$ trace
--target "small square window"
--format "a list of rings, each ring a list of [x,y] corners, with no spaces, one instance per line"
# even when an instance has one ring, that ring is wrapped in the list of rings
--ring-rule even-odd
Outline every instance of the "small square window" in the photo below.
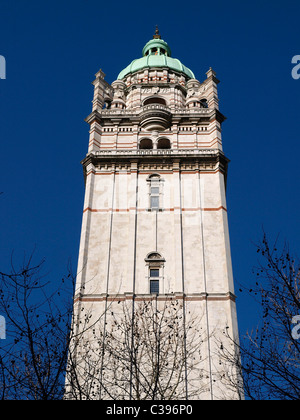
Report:
[[[150,277],[153,278],[158,278],[159,276],[159,269],[150,269]]]
[[[151,194],[155,194],[159,195],[159,187],[151,187]]]

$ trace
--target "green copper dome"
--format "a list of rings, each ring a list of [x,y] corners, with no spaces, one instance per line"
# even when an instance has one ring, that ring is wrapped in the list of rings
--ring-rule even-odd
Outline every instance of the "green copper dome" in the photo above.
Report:
[[[177,72],[183,73],[189,78],[195,79],[195,77],[193,73],[190,69],[186,67],[177,59],[171,57],[171,51],[169,46],[164,40],[160,39],[160,34],[159,36],[157,31],[152,40],[149,41],[144,47],[142,51],[143,57],[138,59],[133,60],[128,66],[119,73],[118,78],[119,80],[122,79],[129,74],[133,73],[145,68],[155,68],[166,67],[171,69]]]

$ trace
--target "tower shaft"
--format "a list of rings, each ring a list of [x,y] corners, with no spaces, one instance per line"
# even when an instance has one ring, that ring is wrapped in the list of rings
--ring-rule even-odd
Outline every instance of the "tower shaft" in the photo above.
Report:
[[[108,398],[117,395],[121,374],[107,387],[101,381],[113,374],[105,371],[113,360],[106,359],[106,341],[111,345],[115,337],[112,331],[129,321],[131,357],[137,341],[136,329],[139,317],[146,319],[151,311],[154,324],[163,312],[168,320],[171,301],[182,327],[176,336],[182,336],[183,360],[180,385],[174,395],[178,398],[229,399],[238,398],[240,392],[219,379],[228,379],[230,367],[223,360],[218,348],[224,347],[224,334],[228,334],[227,347],[234,353],[234,343],[238,338],[238,334],[225,194],[228,160],[222,151],[221,125],[225,118],[218,110],[217,76],[211,68],[202,83],[195,79],[193,73],[177,60],[172,59],[170,48],[156,33],[156,37],[143,48],[143,58],[135,61],[120,73],[119,79],[109,85],[104,79],[104,73],[100,70],[96,75],[92,113],[86,119],[90,126],[90,138],[88,154],[82,162],[86,184],[74,311],[78,331],[82,332],[88,315],[92,320],[93,332],[85,333],[83,341],[93,348],[101,349],[99,360],[95,362],[99,370],[96,398]],[[128,363],[129,383],[123,396],[131,399],[137,396],[132,356]],[[152,308],[144,312],[140,307],[148,302]],[[192,349],[198,339],[200,343],[193,354]],[[98,341],[95,337],[95,328],[99,328]],[[146,366],[146,355],[140,357]],[[139,331],[140,348],[143,345]]]

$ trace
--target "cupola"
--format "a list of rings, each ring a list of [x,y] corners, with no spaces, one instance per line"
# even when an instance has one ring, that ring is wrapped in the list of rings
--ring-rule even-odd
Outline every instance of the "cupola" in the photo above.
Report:
[[[118,76],[118,80],[122,80],[128,75],[139,71],[146,68],[169,68],[169,69],[182,74],[188,79],[194,79],[195,77],[192,71],[181,63],[181,61],[171,56],[171,50],[168,44],[163,40],[162,40],[157,28],[155,34],[151,40],[147,42],[142,51],[143,57],[134,60],[124,69],[120,72]]]

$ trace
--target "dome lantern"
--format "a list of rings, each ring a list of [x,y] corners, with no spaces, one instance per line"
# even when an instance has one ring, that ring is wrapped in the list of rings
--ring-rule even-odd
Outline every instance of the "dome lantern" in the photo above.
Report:
[[[194,79],[195,77],[192,71],[181,63],[181,61],[171,56],[171,50],[168,44],[162,39],[157,27],[156,28],[155,34],[151,40],[147,42],[142,51],[143,57],[134,60],[124,69],[119,73],[118,78],[120,80],[124,79],[128,75],[136,72],[143,69],[148,68],[168,68],[179,73],[183,73],[186,78],[190,79]]]

